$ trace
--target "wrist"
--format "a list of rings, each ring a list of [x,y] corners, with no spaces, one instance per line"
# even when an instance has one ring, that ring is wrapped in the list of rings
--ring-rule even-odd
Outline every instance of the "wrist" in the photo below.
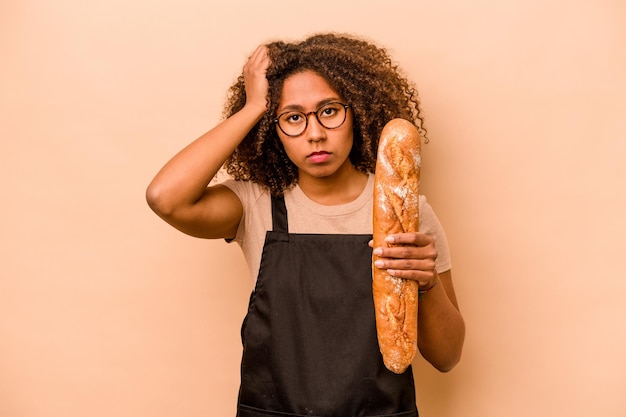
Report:
[[[419,299],[423,299],[423,298],[427,292],[428,292],[432,289],[438,284],[440,280],[438,274],[436,274],[435,278],[431,283],[424,287],[418,289],[418,295]]]
[[[259,102],[247,101],[244,105],[242,109],[243,111],[247,112],[256,117],[257,121],[261,119],[268,109],[267,102],[262,102],[264,103]]]

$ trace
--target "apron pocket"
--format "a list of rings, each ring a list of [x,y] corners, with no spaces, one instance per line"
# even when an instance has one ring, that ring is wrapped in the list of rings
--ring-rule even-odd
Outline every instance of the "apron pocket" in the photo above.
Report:
[[[386,415],[380,416],[370,416],[373,417],[419,417],[417,409],[412,411],[404,412]]]
[[[264,410],[240,404],[238,407],[237,417],[320,417],[322,416],[307,415],[295,414],[283,412],[268,410]]]
[[[307,415],[295,414],[283,412],[267,410],[264,410],[240,404],[238,407],[237,417],[317,417],[312,415]],[[368,416],[371,417],[419,417],[417,409],[412,411],[404,412],[384,415],[376,416]]]

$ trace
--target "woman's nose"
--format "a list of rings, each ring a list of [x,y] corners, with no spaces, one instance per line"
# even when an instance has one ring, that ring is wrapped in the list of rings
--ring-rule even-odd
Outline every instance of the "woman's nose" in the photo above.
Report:
[[[313,142],[317,142],[325,139],[326,135],[326,130],[320,123],[314,115],[309,118],[308,124],[306,132],[306,136],[307,140]]]

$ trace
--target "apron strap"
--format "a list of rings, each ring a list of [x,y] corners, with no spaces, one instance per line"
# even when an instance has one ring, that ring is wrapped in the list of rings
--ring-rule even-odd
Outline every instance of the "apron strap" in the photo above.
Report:
[[[280,196],[271,196],[272,216],[272,223],[273,231],[277,232],[281,232],[288,233],[288,227],[287,212],[284,197],[285,196],[281,194]]]

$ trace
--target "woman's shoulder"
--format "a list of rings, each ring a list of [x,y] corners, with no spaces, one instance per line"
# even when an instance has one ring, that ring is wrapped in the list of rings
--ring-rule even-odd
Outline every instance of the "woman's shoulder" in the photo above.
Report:
[[[218,184],[228,188],[238,196],[244,206],[257,203],[261,200],[268,199],[269,201],[270,197],[269,190],[255,182],[230,179],[226,179]]]

